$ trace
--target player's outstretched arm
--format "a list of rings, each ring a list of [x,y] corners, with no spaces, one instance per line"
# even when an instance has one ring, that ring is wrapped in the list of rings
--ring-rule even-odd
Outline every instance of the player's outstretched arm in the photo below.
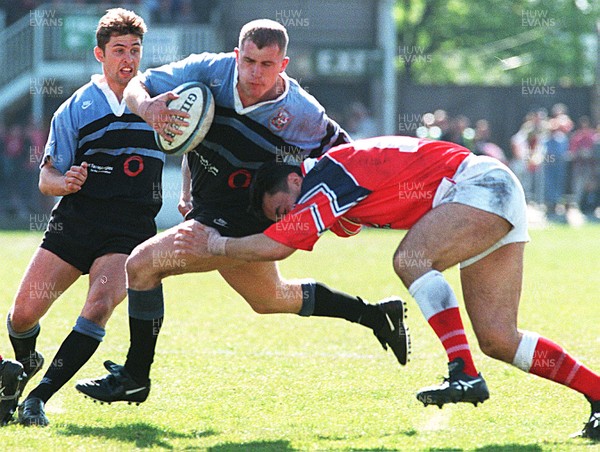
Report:
[[[206,226],[194,220],[189,220],[181,225],[175,239],[176,252],[180,254],[189,254],[199,257],[209,257],[217,255],[221,255],[245,261],[272,261],[285,259],[296,250],[275,241],[263,234],[258,234],[240,238],[222,237],[217,230]]]
[[[292,254],[296,249],[288,247],[270,238],[264,234],[257,234],[255,235],[239,238],[220,237],[222,245],[216,247],[215,252],[221,252],[222,254],[235,259],[250,261],[272,261],[283,260]]]
[[[49,196],[63,196],[77,192],[81,189],[87,178],[88,172],[87,170],[88,166],[87,162],[83,162],[80,166],[74,165],[63,175],[59,170],[54,167],[50,161],[47,161],[41,169],[39,179],[39,188],[42,194]]]

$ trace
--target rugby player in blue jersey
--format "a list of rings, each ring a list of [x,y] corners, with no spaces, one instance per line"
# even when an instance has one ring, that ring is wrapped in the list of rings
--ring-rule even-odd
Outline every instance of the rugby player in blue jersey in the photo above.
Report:
[[[193,151],[183,161],[184,187],[180,209],[185,216],[217,229],[223,236],[238,237],[260,233],[272,223],[249,214],[249,187],[253,174],[266,161],[289,159],[299,164],[303,158],[319,156],[332,147],[350,141],[346,132],[325,114],[323,107],[284,72],[290,59],[286,56],[288,37],[285,28],[278,22],[261,19],[242,26],[237,47],[234,52],[194,54],[180,61],[147,71],[129,84],[125,93],[128,106],[167,139],[169,133],[179,133],[173,125],[183,123],[177,117],[187,115],[167,108],[166,102],[175,97],[171,90],[185,82],[198,81],[207,85],[213,93],[216,107],[214,121],[204,141]],[[177,226],[152,238],[135,249],[127,262],[129,317],[131,343],[124,367],[107,360],[105,366],[110,373],[102,378],[80,381],[75,388],[92,398],[107,402],[118,401],[141,402],[146,401],[150,388],[149,373],[164,312],[162,280],[171,275],[217,270],[228,284],[238,292],[257,313],[289,313],[342,318],[371,328],[385,349],[390,346],[401,365],[406,363],[409,341],[403,322],[404,303],[397,298],[370,305],[357,297],[335,291],[313,280],[289,281],[282,279],[275,262],[245,262],[219,256],[204,260],[191,255],[181,257],[186,265],[158,265],[154,256],[174,256]],[[339,231],[351,234],[352,224],[336,224]]]
[[[143,19],[130,11],[118,8],[109,10],[100,20],[96,32],[97,45],[93,53],[102,66],[102,74],[96,75],[61,105],[53,116],[40,174],[39,187],[43,194],[63,197],[54,208],[42,242],[32,258],[19,287],[7,320],[9,336],[17,360],[23,364],[27,377],[20,382],[18,391],[22,391],[27,381],[42,368],[43,357],[36,349],[36,340],[40,331],[40,321],[55,300],[83,274],[89,274],[89,289],[83,308],[73,328],[61,345],[42,380],[30,393],[19,408],[19,421],[26,425],[48,425],[44,407],[49,398],[67,382],[90,358],[105,335],[105,326],[114,309],[126,296],[125,261],[134,247],[156,234],[155,217],[161,206],[161,197],[157,196],[165,155],[157,149],[152,128],[128,109],[123,99],[123,91],[130,80],[137,74],[142,53],[142,41],[146,28]],[[17,404],[17,398],[1,401],[1,409],[10,417]]]

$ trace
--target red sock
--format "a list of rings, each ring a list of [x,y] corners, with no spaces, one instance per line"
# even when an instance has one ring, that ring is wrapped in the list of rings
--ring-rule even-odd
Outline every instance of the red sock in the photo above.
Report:
[[[430,317],[428,321],[445,348],[450,363],[452,361],[459,356],[465,363],[464,372],[471,376],[476,377],[478,373],[474,364],[467,339],[464,330],[459,310],[456,306],[437,313]]]
[[[534,353],[530,373],[556,382],[562,384],[583,394],[595,401],[600,399],[600,376],[584,366],[570,355],[559,345],[545,338],[539,337]]]

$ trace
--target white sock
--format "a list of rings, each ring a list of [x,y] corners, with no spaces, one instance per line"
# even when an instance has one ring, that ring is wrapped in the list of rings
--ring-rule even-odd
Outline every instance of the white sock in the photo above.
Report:
[[[438,313],[451,308],[458,307],[458,301],[452,289],[440,271],[431,270],[414,281],[409,288],[409,292],[413,297],[419,306],[423,314],[427,320]]]
[[[529,372],[532,365],[535,351],[539,337],[539,334],[527,331],[521,331],[522,335],[521,341],[520,341],[512,363],[512,365],[526,372]]]

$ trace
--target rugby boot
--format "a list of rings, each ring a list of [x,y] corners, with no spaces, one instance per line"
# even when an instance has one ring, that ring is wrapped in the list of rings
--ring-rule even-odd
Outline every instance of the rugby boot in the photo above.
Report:
[[[445,378],[442,384],[421,389],[417,394],[417,399],[425,405],[436,405],[441,409],[444,404],[451,403],[465,402],[472,403],[476,406],[489,398],[489,392],[485,381],[480,373],[475,377],[469,375],[464,372],[464,361],[460,358],[456,358],[448,364],[449,372],[449,377]]]
[[[27,426],[35,426],[44,427],[48,425],[49,421],[45,414],[44,403],[40,398],[32,397],[27,399],[19,406],[18,413],[18,420],[20,424]]]
[[[10,421],[17,406],[19,397],[21,393],[19,387],[22,381],[27,378],[23,366],[20,362],[7,359],[0,360],[0,425],[4,425]]]
[[[150,380],[146,386],[136,383],[124,367],[111,361],[105,361],[104,366],[109,372],[109,374],[99,378],[82,380],[78,381],[75,387],[80,392],[96,401],[110,403],[118,401],[124,401],[138,405],[147,399],[150,389]]]
[[[383,327],[379,331],[373,332],[385,350],[390,347],[401,365],[406,365],[411,351],[411,342],[408,327],[405,326],[404,321],[407,309],[404,301],[397,297],[390,297],[379,302],[376,306],[384,313],[386,321]]]
[[[587,423],[585,424],[583,429],[572,436],[579,436],[579,437],[591,439],[595,441],[600,441],[600,400],[593,401],[588,398],[590,402],[591,406],[591,414],[589,419]]]
[[[32,377],[43,367],[44,359],[41,353],[34,351],[29,357],[16,359],[17,361],[22,367],[24,374],[18,381],[18,386],[16,392],[14,393],[14,397],[4,398],[0,398],[0,425],[11,420],[13,414],[17,409],[19,397],[24,393],[25,387]],[[13,363],[16,361],[10,361]]]

